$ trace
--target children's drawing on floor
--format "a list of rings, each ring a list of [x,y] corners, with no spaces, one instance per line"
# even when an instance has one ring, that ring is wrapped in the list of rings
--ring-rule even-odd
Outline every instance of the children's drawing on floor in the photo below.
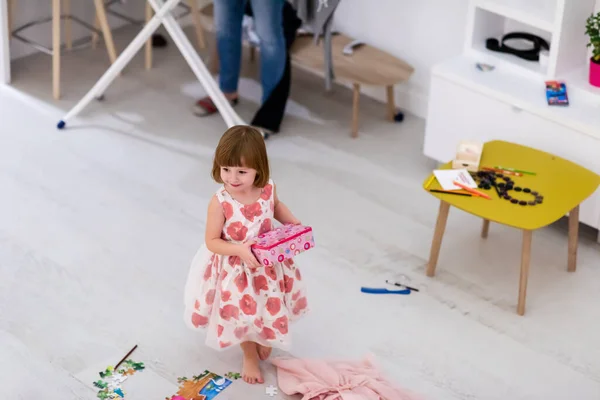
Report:
[[[260,84],[256,81],[252,79],[241,77],[239,81],[238,91],[241,98],[245,100],[249,101],[258,105],[261,103],[261,96],[262,90]],[[291,99],[288,99],[285,113],[288,115],[303,119],[310,122],[321,125],[325,125],[326,121],[311,114],[310,110]],[[207,96],[207,94],[200,82],[191,82],[193,83],[184,84],[181,89],[182,93],[196,100]],[[218,76],[214,78],[218,81]]]
[[[166,398],[166,400],[212,400],[230,385],[231,385],[232,381],[207,370],[206,370],[201,374],[190,379],[186,377],[177,378],[180,385],[177,393],[170,398]]]

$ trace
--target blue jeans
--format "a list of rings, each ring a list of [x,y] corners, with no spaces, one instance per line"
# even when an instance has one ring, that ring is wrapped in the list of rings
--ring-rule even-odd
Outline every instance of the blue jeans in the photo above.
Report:
[[[267,99],[282,77],[286,62],[286,46],[283,28],[283,8],[285,0],[249,0],[254,14],[254,24],[256,32],[260,40],[260,77],[263,91],[262,96],[262,103]],[[242,22],[247,0],[214,0],[214,6],[217,46],[220,67],[219,78],[219,84],[222,91],[227,94],[237,92],[241,63],[242,41]]]

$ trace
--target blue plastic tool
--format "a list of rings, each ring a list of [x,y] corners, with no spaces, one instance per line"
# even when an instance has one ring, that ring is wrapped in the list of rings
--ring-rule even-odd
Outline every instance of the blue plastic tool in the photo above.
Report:
[[[407,295],[411,293],[411,289],[397,290],[391,290],[383,288],[373,288],[361,287],[361,291],[362,293],[373,294],[390,294]]]

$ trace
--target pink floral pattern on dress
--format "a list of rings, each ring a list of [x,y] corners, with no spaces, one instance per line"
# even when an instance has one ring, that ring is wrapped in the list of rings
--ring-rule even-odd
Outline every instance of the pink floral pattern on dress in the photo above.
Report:
[[[304,315],[309,309],[304,286],[299,269],[292,260],[266,267],[255,269],[247,268],[239,257],[217,255],[209,252],[204,246],[190,268],[190,273],[186,287],[186,321],[193,329],[208,329],[207,344],[216,349],[224,349],[245,341],[254,341],[266,346],[290,349],[289,323]],[[223,239],[233,243],[240,244],[273,229],[274,209],[273,182],[269,181],[257,201],[251,204],[242,204],[237,201],[222,187],[217,193],[217,197],[222,207],[225,220],[222,235]]]
[[[254,222],[255,218],[261,216],[263,212],[262,211],[261,206],[259,202],[257,202],[250,205],[245,205],[240,208],[241,211],[245,218],[251,222]]]

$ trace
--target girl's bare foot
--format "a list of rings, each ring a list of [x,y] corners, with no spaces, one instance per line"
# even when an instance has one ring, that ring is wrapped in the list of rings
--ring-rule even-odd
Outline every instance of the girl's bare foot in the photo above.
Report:
[[[259,366],[260,360],[258,352],[258,345],[253,342],[245,342],[240,345],[244,354],[242,372],[242,377],[244,381],[250,384],[264,383],[261,371]]]
[[[273,348],[260,345],[257,345],[258,353],[259,357],[261,361],[267,360],[271,354]]]

